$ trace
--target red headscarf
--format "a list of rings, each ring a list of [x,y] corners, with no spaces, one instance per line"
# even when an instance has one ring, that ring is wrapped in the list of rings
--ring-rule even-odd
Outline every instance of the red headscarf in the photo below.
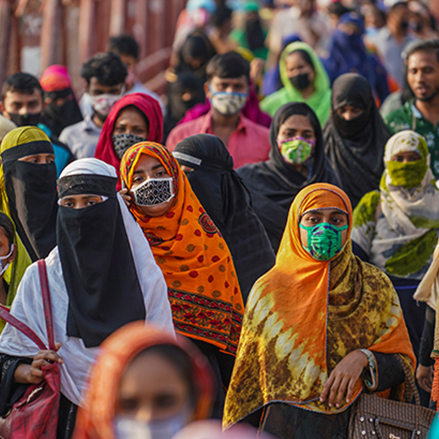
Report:
[[[145,116],[148,120],[148,136],[146,140],[161,143],[163,136],[163,117],[161,108],[159,102],[152,97],[143,93],[132,93],[124,96],[114,105],[105,122],[101,132],[95,153],[95,157],[115,167],[118,176],[119,178],[120,159],[115,151],[112,139],[112,135],[116,121],[121,111],[128,106],[132,105],[139,109]],[[117,189],[119,190],[121,187],[120,181],[118,181]]]

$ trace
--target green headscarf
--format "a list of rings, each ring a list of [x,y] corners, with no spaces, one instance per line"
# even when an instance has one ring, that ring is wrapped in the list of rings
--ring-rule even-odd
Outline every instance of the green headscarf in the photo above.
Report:
[[[282,53],[279,64],[281,78],[284,88],[263,99],[260,104],[261,110],[268,113],[273,117],[279,107],[287,103],[292,102],[304,102],[310,106],[316,114],[322,127],[329,118],[331,106],[331,95],[330,82],[328,76],[324,67],[312,48],[308,44],[301,42],[295,42],[288,45]],[[312,61],[315,74],[315,78],[314,83],[315,91],[310,97],[306,99],[302,96],[301,92],[294,87],[288,77],[286,69],[286,57],[296,50],[303,50],[309,55]]]

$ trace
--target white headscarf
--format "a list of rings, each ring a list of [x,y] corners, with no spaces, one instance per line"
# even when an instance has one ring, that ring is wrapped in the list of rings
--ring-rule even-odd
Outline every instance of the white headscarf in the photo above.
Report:
[[[65,363],[60,365],[61,375],[61,391],[64,396],[76,405],[80,405],[86,381],[88,370],[94,359],[98,348],[86,348],[81,338],[66,336],[66,325],[69,302],[57,246],[46,259],[52,307],[55,341],[62,344],[59,353]],[[162,272],[155,262],[151,249],[140,227],[131,215],[121,196],[117,195],[139,282],[144,298],[146,314],[146,323],[151,323],[168,332],[174,333],[171,311],[167,293],[167,287]],[[37,264],[32,264],[25,273],[12,306],[11,314],[32,329],[46,345],[48,345],[40,283]],[[39,351],[38,347],[19,331],[7,324],[0,338],[0,353],[20,357],[34,357]],[[116,177],[114,168],[97,159],[89,158],[76,161],[65,168],[61,175],[63,177],[80,174],[91,174]]]

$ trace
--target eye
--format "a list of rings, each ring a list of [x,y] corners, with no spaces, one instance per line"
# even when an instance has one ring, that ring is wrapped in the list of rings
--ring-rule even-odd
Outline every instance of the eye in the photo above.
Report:
[[[99,203],[95,200],[91,199],[89,200],[88,200],[86,204],[88,205],[86,206],[92,206],[97,204]]]
[[[138,175],[133,178],[133,183],[140,183],[144,181],[144,178],[142,176]]]
[[[129,411],[133,411],[137,409],[139,404],[137,400],[133,398],[128,398],[126,399],[121,399],[120,401],[120,405],[123,410]]]
[[[66,201],[62,203],[62,206],[65,207],[70,208],[74,208],[75,206],[73,202],[69,201]]]
[[[167,395],[160,395],[155,398],[155,406],[162,409],[171,407],[177,404],[178,400],[176,396],[174,395],[169,394]]]
[[[166,171],[162,170],[158,170],[155,174],[156,177],[161,177],[165,175],[166,175]]]

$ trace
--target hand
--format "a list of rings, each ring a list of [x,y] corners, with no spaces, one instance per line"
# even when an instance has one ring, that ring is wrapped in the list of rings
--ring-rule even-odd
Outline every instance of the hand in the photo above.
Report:
[[[356,350],[351,352],[338,363],[331,373],[323,388],[320,398],[320,402],[327,401],[329,408],[333,406],[335,402],[337,408],[341,406],[342,400],[346,394],[346,401],[349,403],[353,395],[354,388],[364,369],[368,364],[368,359],[366,355],[359,350]]]
[[[125,202],[128,207],[130,206],[131,198],[131,197],[127,188],[125,188],[120,191],[119,190],[119,195],[121,195],[121,196]]]
[[[420,364],[419,364],[416,371],[416,378],[418,382],[420,387],[424,390],[430,394],[431,390],[433,379],[433,368],[430,366],[424,366]]]
[[[261,80],[263,75],[265,63],[261,58],[255,58],[251,61],[250,66],[250,79],[251,77],[253,83],[256,84]]]
[[[42,350],[34,357],[31,365],[25,364],[20,364],[17,368],[14,375],[14,380],[19,383],[32,384],[40,384],[44,379],[43,372],[41,368],[55,362],[62,364],[64,363],[62,359],[57,352],[61,348],[61,343],[55,343],[56,351],[48,350]]]

